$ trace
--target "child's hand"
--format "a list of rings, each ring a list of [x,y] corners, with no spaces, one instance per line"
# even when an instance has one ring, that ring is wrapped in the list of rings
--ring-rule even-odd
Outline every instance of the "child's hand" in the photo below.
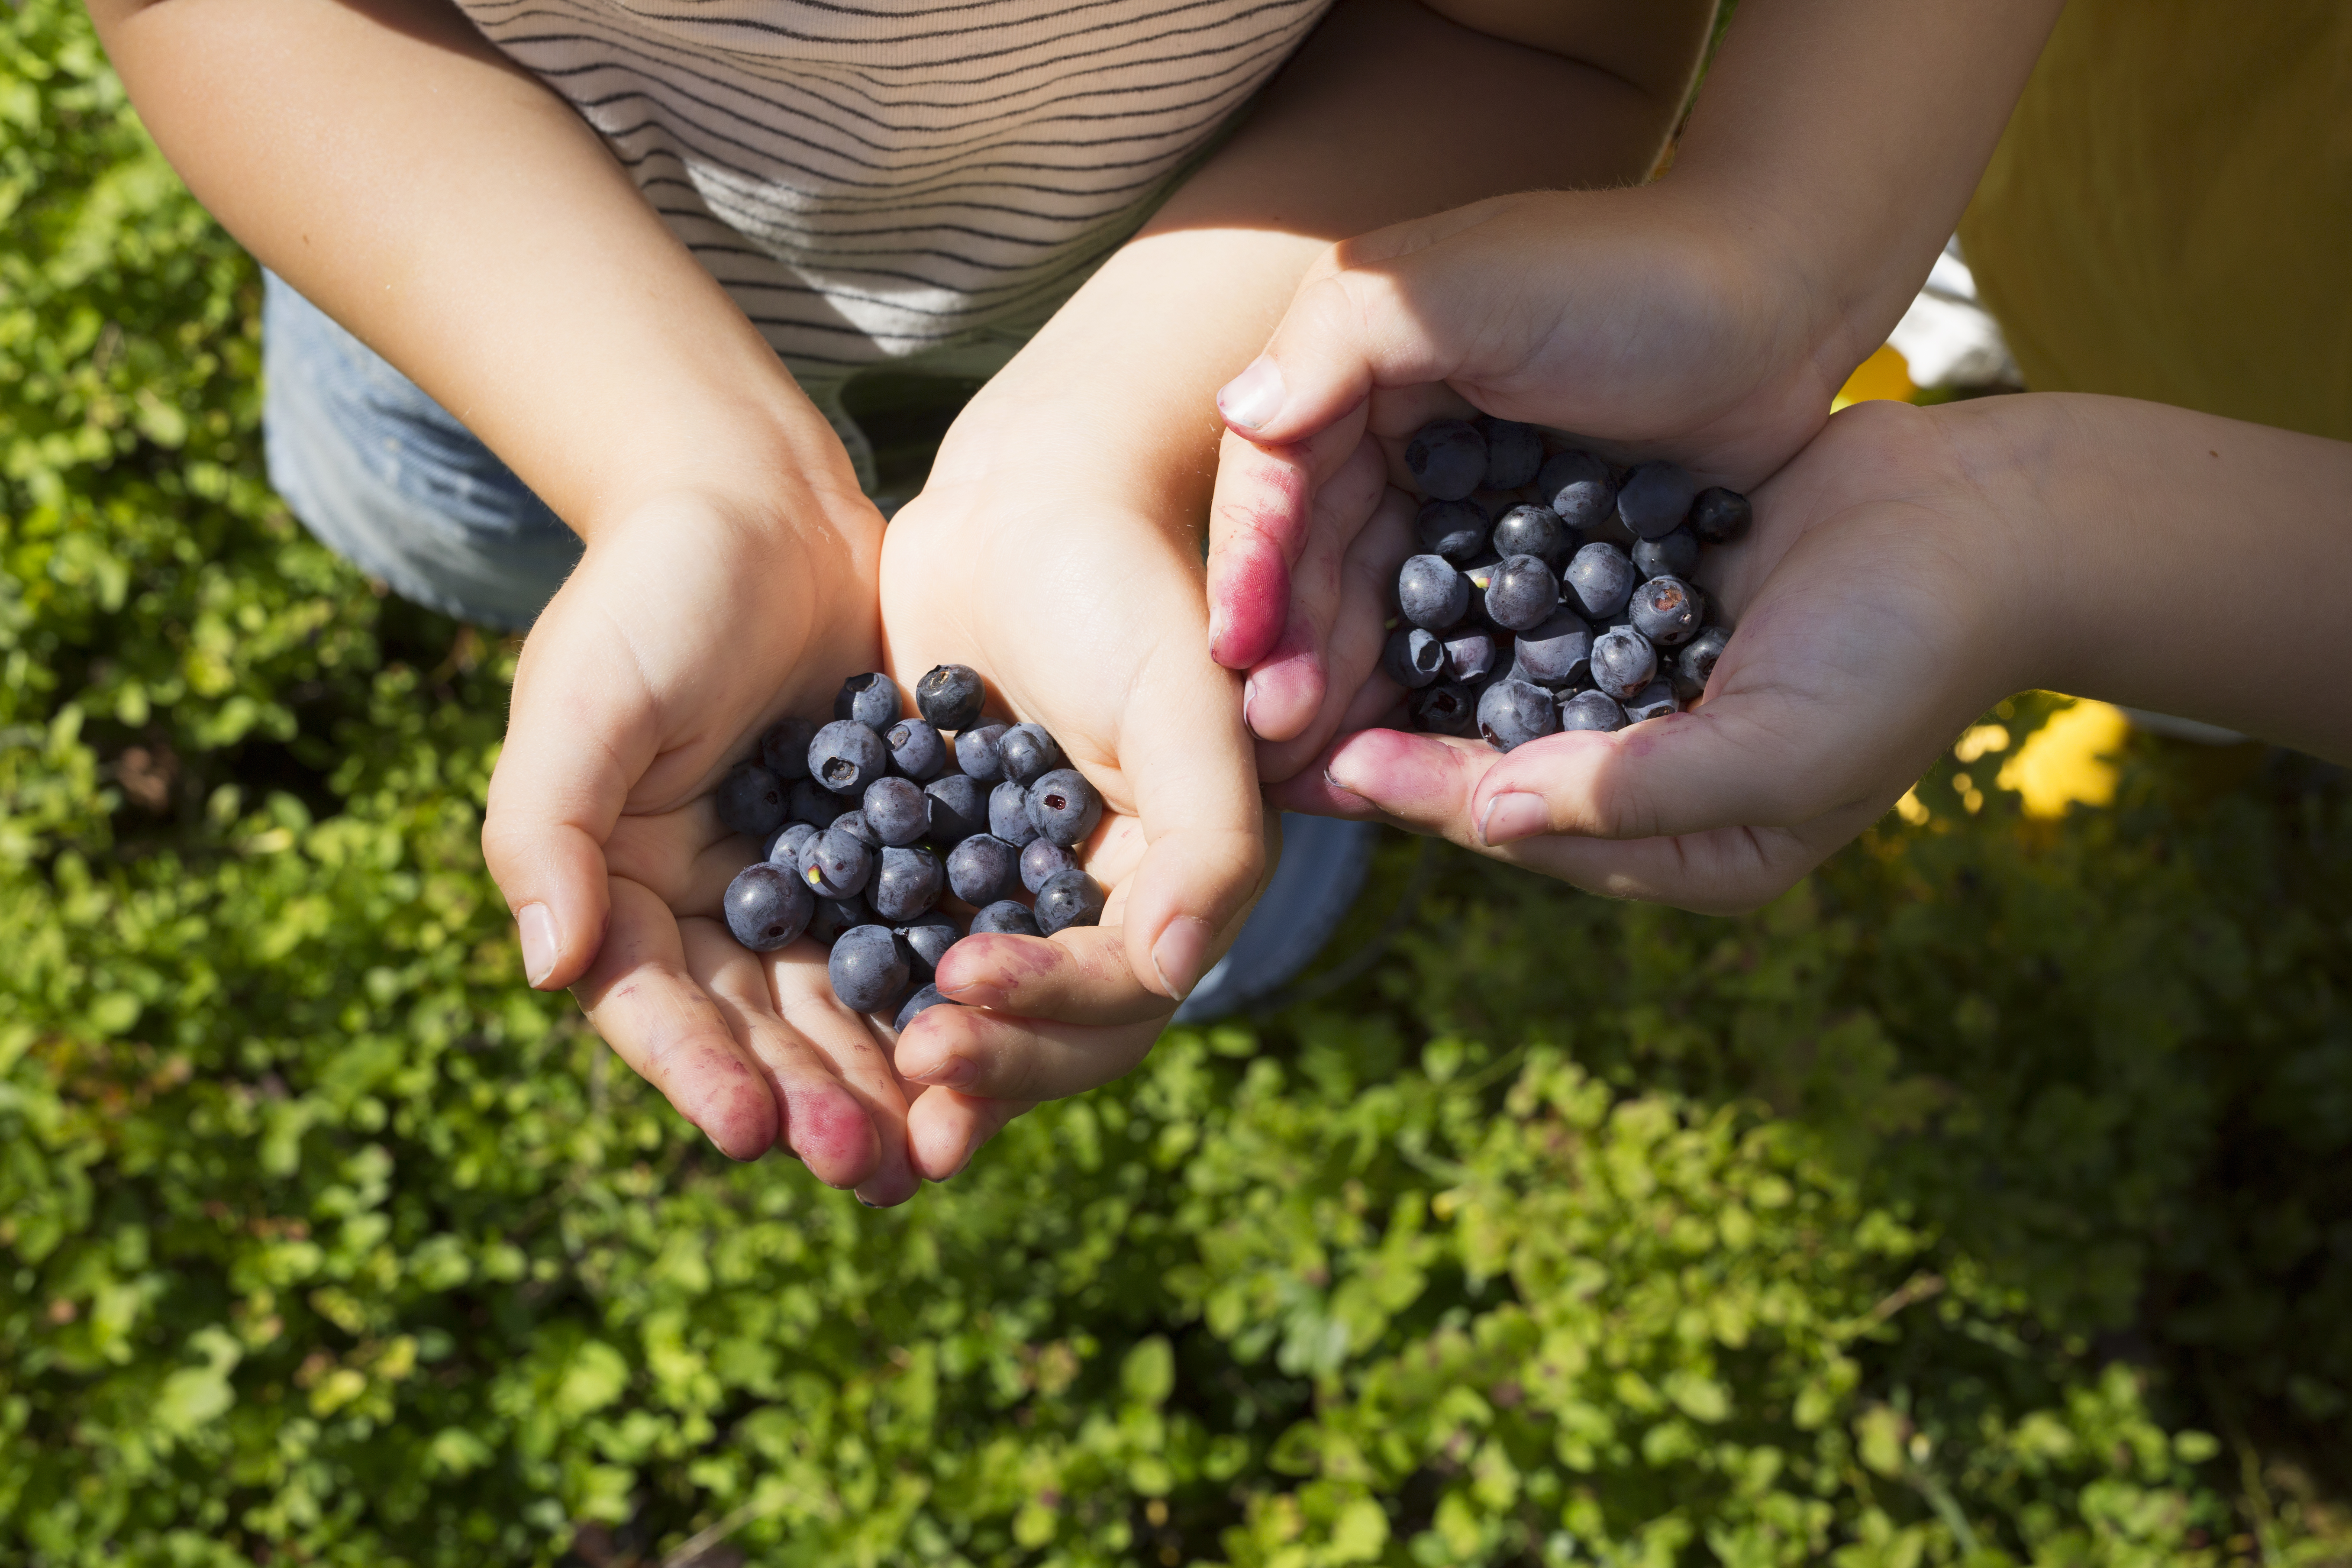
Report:
[[[531,984],[574,988],[599,1035],[731,1158],[754,1159],[781,1141],[822,1179],[877,1202],[898,1202],[916,1189],[905,1148],[903,1096],[876,1031],[833,1000],[821,950],[807,940],[764,958],[740,948],[719,918],[723,889],[761,849],[718,826],[708,792],[778,715],[824,712],[845,676],[878,666],[874,581],[881,520],[846,484],[824,492],[779,479],[783,500],[746,506],[705,494],[665,498],[596,532],[582,563],[533,627],[518,669],[507,741],[492,780],[483,840],[489,867],[514,907]]]
[[[1871,403],[1848,410],[1753,497],[1757,522],[1747,541],[1714,552],[1699,575],[1737,627],[1696,709],[1612,733],[1560,733],[1501,754],[1483,744],[1374,729],[1343,737],[1321,763],[1272,794],[1286,807],[1346,816],[1377,816],[1604,893],[1718,912],[1754,908],[1779,894],[1885,812],[1972,720],[2002,697],[2030,683],[2048,638],[2036,540],[2003,477],[1969,459],[1946,419],[1897,404]]]

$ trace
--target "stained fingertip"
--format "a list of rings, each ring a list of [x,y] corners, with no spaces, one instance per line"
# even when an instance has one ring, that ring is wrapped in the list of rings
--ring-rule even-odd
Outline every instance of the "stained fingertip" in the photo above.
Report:
[[[967,1006],[1002,1007],[1013,993],[1023,981],[1047,973],[1061,958],[1046,939],[1000,933],[975,933],[956,942],[940,962],[933,982],[947,999]],[[920,1016],[909,1032],[921,1026]]]
[[[880,1160],[881,1140],[869,1114],[852,1094],[835,1085],[799,1087],[786,1090],[782,1140],[821,1181],[837,1188],[854,1187],[872,1177]]]

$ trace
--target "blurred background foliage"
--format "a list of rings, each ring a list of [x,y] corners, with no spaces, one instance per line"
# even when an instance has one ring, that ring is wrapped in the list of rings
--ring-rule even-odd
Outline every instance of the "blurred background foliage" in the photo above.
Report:
[[[256,269],[189,199],[140,132],[76,8],[34,0],[0,26],[0,1562],[52,1564],[1190,1563],[2172,1563],[2352,1561],[2345,1437],[2352,1384],[2352,805],[2341,775],[2280,753],[2115,740],[2095,710],[2022,698],[1983,725],[1876,830],[1769,910],[1733,921],[1611,904],[1400,840],[1332,961],[1388,931],[1380,962],[1355,983],[1244,1027],[1173,1033],[1129,1080],[1020,1121],[955,1184],[874,1213],[783,1160],[730,1166],[609,1057],[563,999],[528,992],[475,842],[514,648],[378,595],[288,519],[257,457]]]

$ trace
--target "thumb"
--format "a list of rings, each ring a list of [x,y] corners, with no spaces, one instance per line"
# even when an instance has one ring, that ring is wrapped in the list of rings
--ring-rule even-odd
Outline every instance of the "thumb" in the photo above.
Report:
[[[1304,283],[1264,352],[1216,395],[1219,413],[1232,431],[1263,446],[1301,441],[1368,400],[1374,389],[1445,381],[1458,370],[1461,352],[1445,322],[1424,312],[1415,285],[1420,251],[1371,266],[1338,267]]]

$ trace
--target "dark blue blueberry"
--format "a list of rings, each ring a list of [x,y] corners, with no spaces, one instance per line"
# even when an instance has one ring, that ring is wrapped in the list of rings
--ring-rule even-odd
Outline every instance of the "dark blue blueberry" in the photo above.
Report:
[[[1405,462],[1425,496],[1440,500],[1459,500],[1467,497],[1482,483],[1487,458],[1486,440],[1474,426],[1461,420],[1444,419],[1424,426],[1407,444]]]
[[[1433,500],[1423,504],[1417,517],[1417,531],[1424,551],[1458,562],[1470,560],[1486,550],[1491,523],[1484,508],[1470,500]]]
[[[1053,877],[1066,871],[1078,868],[1079,861],[1069,849],[1040,837],[1021,851],[1018,868],[1023,886],[1034,895]]]
[[[1496,635],[1485,630],[1465,630],[1454,633],[1443,644],[1444,659],[1443,677],[1448,680],[1465,684],[1489,674],[1496,663],[1499,650]]]
[[[1679,682],[1696,689],[1689,692],[1685,700],[1693,700],[1703,691],[1720,656],[1727,643],[1730,633],[1721,626],[1706,626],[1681,649],[1676,662],[1675,672]]]
[[[980,674],[967,666],[945,664],[934,667],[919,679],[914,695],[920,716],[938,730],[955,733],[974,726],[982,715],[983,693]]]
[[[1478,422],[1487,450],[1482,481],[1486,489],[1514,490],[1535,481],[1543,461],[1542,439],[1537,428],[1521,423],[1488,418]]]
[[[1512,677],[1555,691],[1588,678],[1592,636],[1590,626],[1571,611],[1560,608],[1537,626],[1521,635],[1516,643]]]
[[[1492,547],[1500,556],[1534,555],[1540,557],[1550,570],[1557,573],[1567,562],[1576,539],[1555,510],[1544,506],[1524,505],[1514,507],[1496,521],[1492,531]]]
[[[920,916],[896,930],[907,942],[911,952],[915,975],[927,983],[934,976],[939,961],[961,934],[954,919],[946,913],[935,910]]]
[[[1000,740],[999,748],[1004,777],[1026,786],[1062,763],[1062,752],[1053,738],[1043,727],[1034,723],[1020,723],[1010,728]]]
[[[988,831],[988,802],[982,786],[962,774],[947,774],[923,786],[928,801],[928,838],[943,851],[976,833]]]
[[[1617,497],[1617,516],[1639,539],[1660,539],[1684,522],[1691,512],[1696,494],[1696,482],[1688,470],[1671,461],[1653,461],[1637,465],[1627,473]]]
[[[786,785],[809,776],[808,749],[818,726],[809,721],[790,717],[779,721],[763,732],[759,743],[760,763]]]
[[[1006,779],[995,786],[987,799],[987,832],[1018,848],[1038,838],[1038,830],[1028,816],[1026,785]]]
[[[1423,554],[1409,558],[1401,569],[1398,587],[1400,609],[1408,623],[1433,631],[1444,631],[1459,623],[1468,612],[1471,596],[1470,584],[1454,565],[1439,555]]]
[[[1563,594],[1570,606],[1589,620],[1602,621],[1622,612],[1636,582],[1636,573],[1629,558],[1613,545],[1591,542],[1577,551],[1563,574]]]
[[[964,774],[982,784],[993,784],[1003,777],[1003,764],[999,746],[1009,727],[1001,723],[992,723],[957,732],[954,742],[957,764]]]
[[[1654,679],[1624,703],[1624,710],[1629,723],[1674,713],[1679,709],[1670,681],[1663,677]]]
[[[1597,689],[1586,689],[1563,699],[1560,704],[1559,727],[1561,731],[1612,731],[1623,728],[1627,721],[1625,713],[1615,700]]]
[[[1699,492],[1693,504],[1689,521],[1700,542],[1709,544],[1725,544],[1745,534],[1752,520],[1752,509],[1748,498],[1727,489],[1717,486]]]
[[[714,804],[719,823],[729,831],[765,841],[786,819],[789,801],[784,785],[767,769],[749,763],[740,764],[722,778],[714,793]]]
[[[837,900],[819,896],[814,899],[814,911],[807,933],[824,944],[831,945],[843,932],[873,922],[873,912],[863,898]]]
[[[1041,935],[1049,937],[1061,930],[1098,924],[1105,902],[1103,892],[1082,869],[1073,869],[1057,872],[1037,890],[1033,914]]]
[[[871,850],[878,850],[883,847],[880,836],[874,828],[860,808],[842,813],[829,825],[830,828],[847,833],[856,837]]]
[[[788,812],[790,821],[808,824],[821,828],[830,823],[845,807],[845,800],[812,779],[803,778],[793,784],[789,796]]]
[[[905,924],[935,907],[945,882],[939,857],[927,847],[884,847],[866,895],[877,917],[893,924]]]
[[[1537,489],[1570,530],[1582,534],[1602,524],[1613,515],[1617,493],[1607,464],[1588,452],[1564,450],[1546,461],[1537,479]]]
[[[1427,685],[1436,679],[1444,663],[1444,648],[1433,633],[1418,627],[1404,626],[1391,632],[1383,649],[1382,670],[1401,687],[1412,690]]]
[[[816,733],[809,751],[810,773],[816,782],[838,795],[860,796],[868,784],[888,773],[889,754],[878,731],[856,721],[842,720],[827,723]]]
[[[1414,694],[1409,708],[1414,727],[1425,732],[1450,735],[1467,735],[1475,726],[1476,697],[1466,685],[1444,681]]]
[[[1027,809],[1031,819],[1043,837],[1068,847],[1083,842],[1101,819],[1103,805],[1100,795],[1085,777],[1075,770],[1063,767],[1043,776],[1030,786]]]
[[[898,1012],[893,1025],[894,1030],[903,1033],[915,1018],[923,1012],[934,1006],[951,1006],[956,1005],[942,995],[935,985],[926,984],[912,994]]]
[[[793,822],[779,830],[770,843],[766,858],[770,862],[788,868],[796,874],[807,843],[824,831],[820,826],[803,822]]]
[[[1559,587],[1551,566],[1538,555],[1523,554],[1507,557],[1497,565],[1483,599],[1487,618],[1498,626],[1516,632],[1538,626],[1559,605]]]
[[[870,924],[843,932],[835,943],[828,962],[828,974],[834,993],[843,1005],[856,1012],[872,1013],[887,1009],[906,993],[911,978],[910,956],[902,939],[886,925]]]
[[[990,904],[975,913],[971,928],[972,933],[1011,934],[1029,936],[1040,935],[1036,921],[1029,907],[1007,898]]]
[[[755,952],[770,952],[790,943],[806,930],[814,910],[814,898],[786,868],[762,860],[746,868],[731,880],[722,900],[726,921],[737,942]]]
[[[974,906],[986,905],[1005,896],[1016,880],[1021,850],[991,834],[980,834],[965,838],[950,851],[944,863],[949,887],[957,899]]]
[[[901,711],[901,698],[894,680],[882,672],[868,672],[852,676],[845,681],[834,702],[834,715],[835,721],[856,721],[879,735],[898,721]]]
[[[1626,610],[1633,629],[1660,647],[1675,647],[1695,637],[1702,624],[1704,605],[1696,590],[1678,577],[1660,575],[1643,583],[1632,595]]]
[[[1637,570],[1644,579],[1663,576],[1686,577],[1696,568],[1700,548],[1698,537],[1688,525],[1683,525],[1658,540],[1643,540],[1636,542],[1630,553]]]
[[[1479,733],[1488,743],[1507,752],[1556,731],[1559,715],[1551,692],[1526,682],[1507,679],[1490,683],[1477,700],[1476,718]]]
[[[837,826],[830,828],[809,842],[802,857],[799,871],[801,878],[818,896],[834,899],[849,899],[862,894],[871,881],[876,852],[856,836]]]
[[[892,776],[876,780],[866,788],[861,813],[882,846],[905,846],[914,844],[929,831],[929,798],[920,787],[908,778]]]
[[[1591,657],[1592,683],[1606,694],[1622,701],[1640,692],[1654,676],[1657,666],[1654,647],[1632,628],[1612,628],[1595,638]]]
[[[883,736],[896,773],[919,784],[938,776],[948,764],[948,744],[936,728],[921,719],[904,719],[892,725]]]

